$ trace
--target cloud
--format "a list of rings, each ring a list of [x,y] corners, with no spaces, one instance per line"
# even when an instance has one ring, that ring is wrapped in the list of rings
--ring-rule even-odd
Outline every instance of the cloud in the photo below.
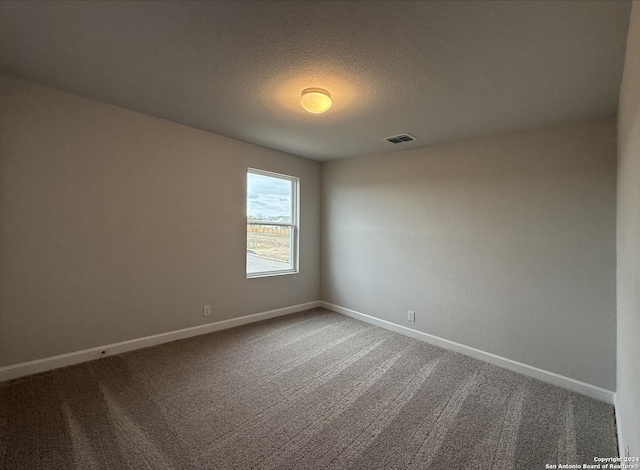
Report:
[[[267,217],[275,217],[279,216],[290,217],[291,213],[291,182],[287,180],[249,173],[247,176],[247,215],[255,217],[259,215]]]

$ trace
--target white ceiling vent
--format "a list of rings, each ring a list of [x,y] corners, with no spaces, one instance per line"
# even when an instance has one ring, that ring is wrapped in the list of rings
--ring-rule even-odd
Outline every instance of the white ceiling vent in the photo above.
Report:
[[[410,142],[415,140],[417,139],[413,136],[407,133],[403,134],[402,134],[385,138],[382,140],[384,140],[392,144],[398,144],[406,142]]]

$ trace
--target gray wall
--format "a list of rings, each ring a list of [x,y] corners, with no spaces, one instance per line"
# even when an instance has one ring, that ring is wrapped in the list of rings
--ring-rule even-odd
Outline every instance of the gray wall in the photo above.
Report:
[[[619,137],[618,152],[617,285],[617,318],[618,338],[617,361],[617,389],[620,412],[618,418],[622,427],[622,433],[632,456],[640,456],[640,2],[634,2],[632,9],[623,82],[621,91],[618,127]]]
[[[319,163],[215,135],[7,77],[0,77],[0,366],[311,301],[319,299]],[[301,177],[300,274],[247,280],[245,276],[245,172],[249,166]],[[212,304],[212,317],[202,318],[202,305]]]
[[[615,120],[598,120],[404,152],[323,163],[323,226],[320,232],[320,163],[215,135],[7,77],[0,77],[0,366],[321,299],[612,390],[615,384]],[[245,275],[244,177],[249,166],[301,177],[301,274],[246,280]],[[417,310],[416,324],[406,322],[406,309]],[[203,304],[213,305],[213,317],[202,318]]]
[[[325,162],[322,171],[322,241],[321,298],[326,301],[611,390],[615,389],[616,319],[615,264],[616,139],[615,118],[609,118],[396,153]],[[416,323],[406,321],[406,310],[416,310]]]

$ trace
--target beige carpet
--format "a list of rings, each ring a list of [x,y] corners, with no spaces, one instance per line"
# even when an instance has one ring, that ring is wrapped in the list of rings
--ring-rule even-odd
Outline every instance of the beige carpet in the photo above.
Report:
[[[322,309],[315,310],[133,352],[6,383],[0,386],[0,462],[3,469],[510,469],[544,469],[547,463],[593,463],[593,457],[617,456],[613,407],[522,376]]]

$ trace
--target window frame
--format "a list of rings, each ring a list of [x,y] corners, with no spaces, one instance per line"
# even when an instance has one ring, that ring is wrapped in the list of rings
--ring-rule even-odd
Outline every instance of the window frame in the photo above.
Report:
[[[245,253],[245,273],[247,279],[268,277],[295,274],[299,273],[299,228],[300,182],[299,177],[248,167],[245,176],[245,208],[246,226],[253,225],[264,225],[290,227],[291,246],[290,261],[290,268],[286,269],[269,271],[262,271],[254,273],[247,272],[247,259],[248,253]],[[265,223],[249,222],[248,217],[248,180],[249,174],[254,174],[279,179],[286,180],[291,183],[291,223]],[[245,252],[248,248],[248,232],[245,227]]]

